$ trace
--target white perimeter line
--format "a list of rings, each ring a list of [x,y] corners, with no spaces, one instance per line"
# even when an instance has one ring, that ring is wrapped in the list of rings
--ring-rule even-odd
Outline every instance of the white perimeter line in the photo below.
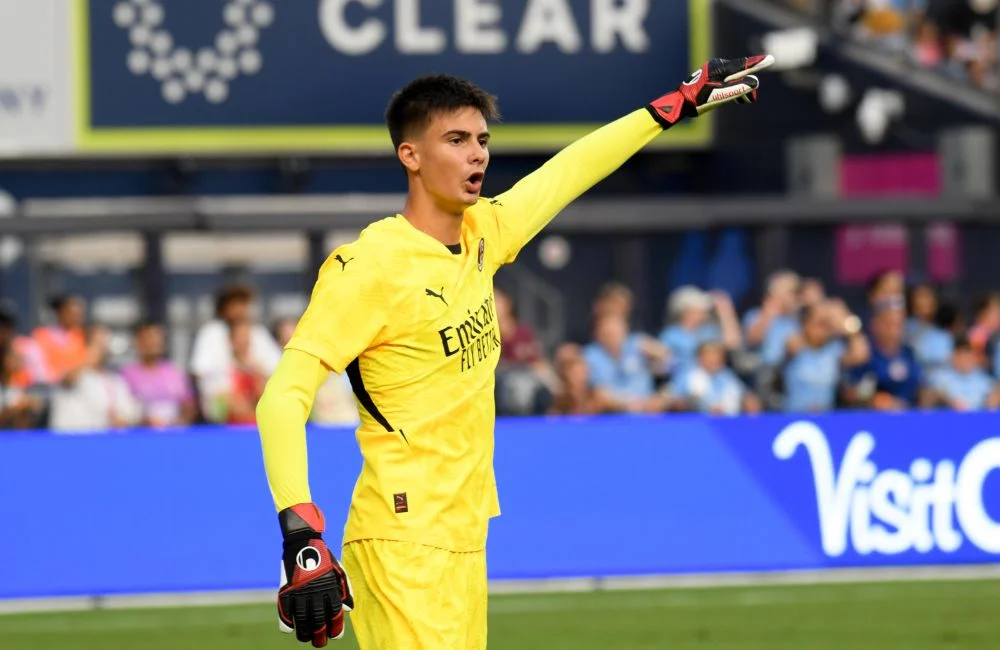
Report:
[[[1000,579],[1000,564],[882,568],[838,569],[745,573],[730,573],[557,579],[491,581],[489,592],[494,595],[635,590],[817,584]],[[81,611],[101,609],[139,609],[169,607],[218,606],[273,603],[276,595],[276,590],[262,590],[97,596],[0,600],[0,614],[58,611]]]

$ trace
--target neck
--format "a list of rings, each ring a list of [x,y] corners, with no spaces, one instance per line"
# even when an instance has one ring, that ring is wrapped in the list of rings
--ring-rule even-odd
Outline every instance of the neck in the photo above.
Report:
[[[148,367],[152,367],[156,365],[159,361],[159,357],[151,356],[153,357],[145,357],[141,359],[141,365]]]
[[[459,244],[461,240],[461,232],[464,210],[457,213],[443,208],[435,203],[424,191],[414,190],[411,182],[411,189],[402,213],[403,217],[415,228],[435,239],[447,246]]]

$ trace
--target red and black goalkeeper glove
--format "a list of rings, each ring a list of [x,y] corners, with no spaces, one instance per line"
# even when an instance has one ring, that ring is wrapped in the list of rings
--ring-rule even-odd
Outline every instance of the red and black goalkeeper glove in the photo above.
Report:
[[[759,81],[754,74],[770,67],[776,61],[771,54],[731,59],[714,58],[704,64],[684,81],[678,89],[652,102],[646,107],[665,130],[686,117],[696,117],[727,103],[739,103],[748,104],[756,102]]]
[[[354,604],[349,581],[344,570],[323,541],[324,521],[322,513],[316,505],[307,502],[282,510],[278,516],[283,538],[283,557],[280,589],[278,595],[279,628],[286,633],[294,632],[300,642],[311,642],[314,647],[326,646],[329,638],[338,639],[344,635],[344,612],[352,609]]]

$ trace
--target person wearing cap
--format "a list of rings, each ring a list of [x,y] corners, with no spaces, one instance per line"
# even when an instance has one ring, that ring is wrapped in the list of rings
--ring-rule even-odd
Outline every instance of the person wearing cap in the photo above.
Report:
[[[706,292],[694,286],[683,286],[673,291],[668,302],[667,318],[668,324],[659,335],[659,341],[672,352],[672,374],[681,375],[695,362],[699,345],[708,341],[721,341],[728,352],[740,348],[742,340],[739,323],[731,299],[723,292]],[[718,321],[713,323],[712,316],[713,308]]]
[[[869,342],[871,353],[868,362],[849,373],[854,401],[859,405],[869,405],[877,410],[903,410],[926,404],[927,394],[923,385],[923,373],[912,347],[905,340],[906,320],[905,305],[901,297],[892,297],[873,303],[873,315],[870,323]]]

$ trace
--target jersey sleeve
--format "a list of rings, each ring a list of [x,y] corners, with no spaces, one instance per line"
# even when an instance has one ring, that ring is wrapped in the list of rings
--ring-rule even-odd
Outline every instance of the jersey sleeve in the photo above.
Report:
[[[283,354],[256,407],[256,415],[268,483],[276,509],[279,511],[294,505],[311,501],[308,477],[306,426],[318,389],[330,374],[315,356],[291,348]]]
[[[512,263],[523,246],[540,232],[552,219],[570,203],[613,172],[662,132],[662,128],[644,108],[623,117],[598,129],[565,148],[537,170],[522,179],[509,190],[490,201],[497,230],[502,264]]]
[[[354,242],[338,248],[328,258],[321,268],[307,307],[286,347],[308,353],[318,358],[334,371],[343,373],[347,365],[377,341],[387,322],[387,302],[389,298],[384,292],[378,261],[369,247]]]

